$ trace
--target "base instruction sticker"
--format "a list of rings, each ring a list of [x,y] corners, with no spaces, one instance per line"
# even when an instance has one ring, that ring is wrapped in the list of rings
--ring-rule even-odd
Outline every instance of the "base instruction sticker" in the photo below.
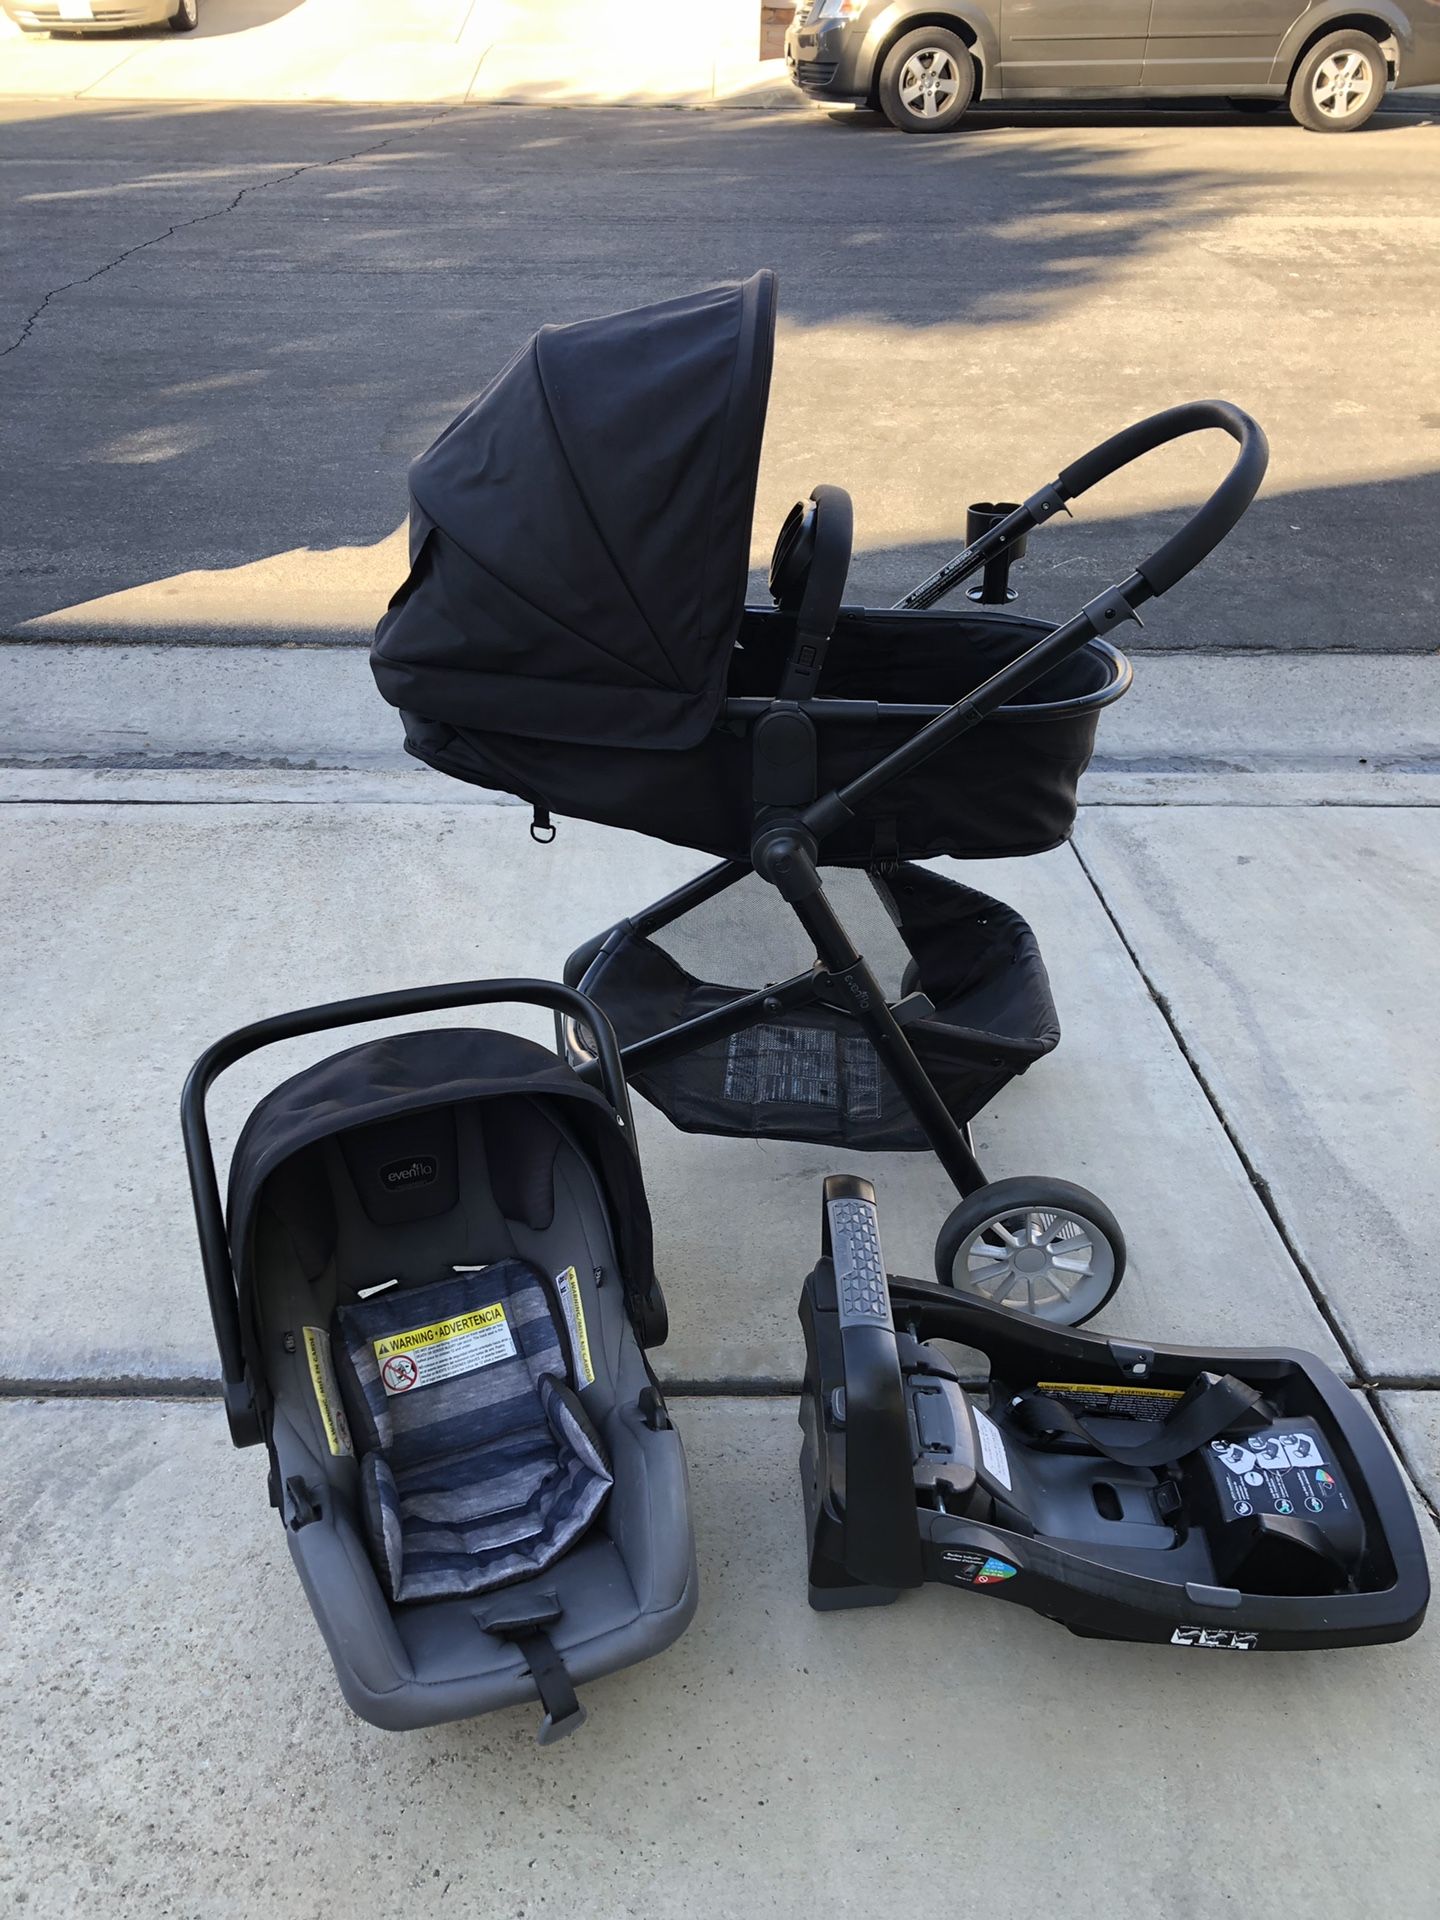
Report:
[[[591,1354],[578,1273],[572,1265],[556,1277],[556,1285],[568,1332],[576,1376],[583,1387],[594,1383],[595,1372]]]
[[[502,1303],[498,1303],[433,1324],[387,1335],[372,1342],[382,1386],[387,1395],[394,1396],[456,1377],[514,1356],[517,1351]]]
[[[967,1548],[949,1548],[942,1551],[940,1558],[947,1577],[956,1583],[974,1587],[998,1585],[1014,1577],[1019,1570],[1013,1563],[979,1549]]]
[[[984,1469],[1008,1491],[1013,1490],[1006,1447],[998,1427],[979,1407],[973,1409]]]
[[[1319,1437],[1311,1431],[1272,1428],[1231,1441],[1220,1439],[1210,1442],[1209,1455],[1212,1474],[1223,1503],[1236,1520],[1273,1513],[1283,1518],[1301,1514],[1322,1520],[1350,1512],[1345,1484],[1327,1461]]]
[[[321,1328],[306,1326],[302,1330],[310,1375],[326,1440],[332,1456],[352,1456],[354,1449],[336,1380],[328,1334]]]
[[[1258,1645],[1259,1633],[1252,1631],[1192,1626],[1179,1626],[1172,1632],[1171,1641],[1173,1645],[1225,1650],[1246,1651],[1252,1650]]]

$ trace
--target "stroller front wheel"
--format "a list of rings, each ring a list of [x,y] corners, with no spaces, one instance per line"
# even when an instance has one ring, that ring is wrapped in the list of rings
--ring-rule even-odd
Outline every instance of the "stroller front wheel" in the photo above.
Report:
[[[1080,1325],[1098,1313],[1113,1296],[1123,1278],[1127,1251],[1116,1218],[1098,1197],[1078,1185],[1045,1177],[1017,1177],[989,1183],[960,1203],[945,1221],[936,1244],[936,1272],[939,1283],[991,1305],[1061,1325]]]

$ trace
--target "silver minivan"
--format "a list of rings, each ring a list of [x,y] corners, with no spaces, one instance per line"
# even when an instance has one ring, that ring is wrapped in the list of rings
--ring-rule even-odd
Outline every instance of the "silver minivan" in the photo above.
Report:
[[[1258,111],[1286,105],[1302,127],[1321,132],[1353,131],[1370,118],[1389,87],[1440,85],[1440,0],[1195,0],[799,0],[785,43],[791,80],[812,99],[870,105],[907,133],[941,132],[954,125],[974,101],[1075,97],[1228,97],[1240,109]]]
[[[199,22],[199,0],[0,0],[6,15],[26,32],[64,35],[116,31],[165,23],[175,32],[191,31]]]

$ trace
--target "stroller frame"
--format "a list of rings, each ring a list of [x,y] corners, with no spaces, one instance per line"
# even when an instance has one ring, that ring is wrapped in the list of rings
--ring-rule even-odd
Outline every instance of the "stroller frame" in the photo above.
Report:
[[[1170,408],[1117,433],[1065,469],[897,603],[906,611],[927,608],[1063,510],[1071,500],[1151,450],[1193,433],[1219,428],[1239,444],[1231,469],[1209,498],[1173,536],[1133,570],[948,707],[885,704],[883,712],[923,723],[909,740],[844,785],[823,795],[816,792],[817,721],[860,721],[874,715],[876,703],[814,696],[840,606],[851,549],[850,499],[836,487],[815,488],[806,526],[810,549],[803,587],[781,603],[795,608],[795,633],[777,697],[726,699],[723,717],[750,727],[752,748],[754,816],[749,861],[726,860],[582,945],[565,964],[564,983],[583,992],[596,961],[623,940],[659,931],[755,873],[780,893],[813,943],[818,962],[811,969],[622,1048],[626,1078],[721,1040],[784,1010],[837,1004],[860,1024],[957,1192],[967,1201],[990,1184],[972,1149],[969,1129],[950,1113],[905,1033],[907,1023],[930,1009],[925,995],[911,993],[891,1002],[825,893],[819,852],[827,836],[850,820],[856,807],[948,746],[1083,647],[1101,642],[1189,573],[1227,536],[1251,504],[1269,462],[1266,438],[1254,419],[1227,402],[1199,401]],[[575,1020],[557,1016],[557,1039],[571,1063],[592,1076],[599,1066]],[[954,1257],[956,1213],[939,1238],[937,1266]],[[772,584],[798,524],[798,508],[782,534]],[[1114,698],[1129,686],[1130,665],[1117,653]],[[1051,1181],[1071,1201],[1084,1190]],[[1114,1284],[1124,1269],[1120,1242]]]

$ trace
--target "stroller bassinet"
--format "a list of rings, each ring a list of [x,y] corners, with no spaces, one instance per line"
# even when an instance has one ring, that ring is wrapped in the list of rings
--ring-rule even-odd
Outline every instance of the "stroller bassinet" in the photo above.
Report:
[[[409,751],[452,776],[515,794],[548,812],[629,828],[726,858],[748,858],[753,825],[752,729],[781,688],[796,623],[790,610],[744,606],[756,479],[770,378],[776,300],[774,275],[762,272],[743,284],[541,333],[411,468],[411,571],[379,626],[372,661],[381,693],[404,714]],[[1128,686],[1128,667],[1112,647],[1094,635],[1008,707],[865,803],[822,846],[826,862],[948,854],[974,858],[1039,853],[1067,837],[1101,709]],[[844,785],[1050,631],[1044,624],[1005,614],[847,610],[838,616],[815,692],[819,792]]]
[[[964,1129],[981,1105],[1057,1041],[1058,1028],[1035,938],[1013,911],[914,868],[919,858],[1022,856],[1057,846],[1070,832],[1101,709],[1126,691],[1131,670],[1108,636],[1192,569],[1244,514],[1266,468],[1265,438],[1250,417],[1220,401],[1180,405],[1113,436],[1012,510],[993,510],[979,539],[890,611],[843,607],[853,525],[848,495],[822,485],[786,519],[771,567],[771,607],[743,603],[775,325],[775,277],[764,271],[745,282],[538,334],[412,467],[411,569],[378,627],[371,663],[382,695],[403,713],[408,750],[440,770],[530,801],[541,838],[553,812],[631,829],[719,856],[722,864],[573,952],[564,978],[593,996],[622,1030],[626,1075],[682,1128],[855,1146],[934,1150],[964,1197],[936,1244],[940,1279],[1064,1321],[1090,1317],[1115,1290],[1125,1263],[1120,1229],[1096,1196],[1048,1178],[986,1184]],[[1053,628],[1006,613],[931,611],[937,601],[1108,475],[1168,440],[1217,427],[1240,443],[1234,466],[1208,501],[1133,573]],[[665,955],[653,937],[754,873],[784,899],[813,943],[814,965],[748,991],[700,979]],[[823,867],[862,867],[877,882],[915,959],[894,995],[884,990],[836,915],[820,876]],[[582,1027],[561,1023],[562,1045],[583,1072],[595,1064]]]

